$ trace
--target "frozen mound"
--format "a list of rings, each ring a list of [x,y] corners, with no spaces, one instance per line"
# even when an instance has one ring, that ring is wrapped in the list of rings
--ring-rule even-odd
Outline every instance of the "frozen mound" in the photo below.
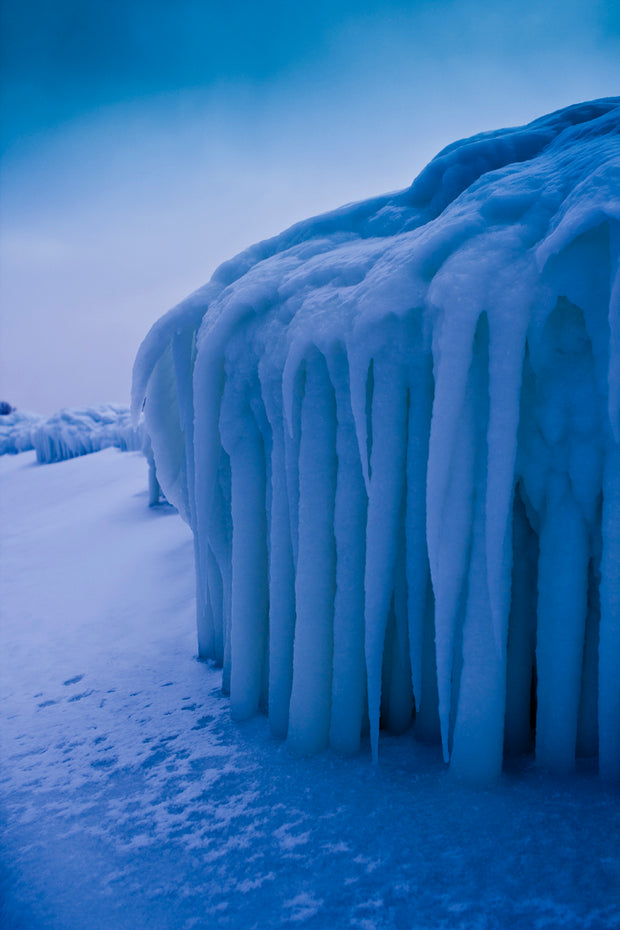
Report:
[[[37,461],[41,463],[51,463],[98,451],[112,445],[123,451],[141,450],[143,441],[143,432],[141,426],[134,427],[129,408],[119,404],[107,404],[97,406],[63,409],[49,418],[39,422],[38,427],[32,431],[32,448],[36,449]]]
[[[34,449],[34,434],[44,418],[40,415],[25,411],[9,408],[9,412],[0,414],[0,454],[15,454]]]
[[[441,151],[410,188],[303,222],[221,266],[208,284],[156,323],[139,349],[134,370],[134,411],[144,410],[160,483],[195,533],[199,653],[223,663],[223,684],[238,719],[267,708],[272,730],[296,752],[356,751],[367,727],[376,758],[380,727],[401,732],[413,722],[421,739],[441,739],[445,759],[460,776],[489,780],[501,771],[503,754],[535,751],[538,765],[562,772],[573,768],[576,755],[597,755],[601,775],[620,776],[620,97],[570,107],[520,128],[482,134]]]

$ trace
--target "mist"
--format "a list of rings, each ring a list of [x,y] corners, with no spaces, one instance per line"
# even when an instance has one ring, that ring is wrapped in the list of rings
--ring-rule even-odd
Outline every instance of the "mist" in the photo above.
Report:
[[[107,4],[104,9],[9,0],[3,6],[3,61],[0,278],[1,296],[0,397],[20,407],[47,413],[64,406],[128,399],[133,355],[149,327],[163,312],[206,281],[219,263],[254,242],[275,234],[293,222],[355,200],[407,186],[435,152],[456,139],[501,126],[517,125],[574,102],[618,93],[620,73],[620,16],[613,2],[490,3],[467,0],[440,3],[357,2],[316,3],[308,12],[293,4],[237,2],[226,12],[211,2]]]

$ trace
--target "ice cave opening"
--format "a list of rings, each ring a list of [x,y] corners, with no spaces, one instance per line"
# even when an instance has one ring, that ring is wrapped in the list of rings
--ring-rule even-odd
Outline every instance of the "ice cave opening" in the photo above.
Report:
[[[567,107],[523,127],[482,134],[442,150],[409,188],[306,221],[222,264],[210,281],[155,324],[139,349],[134,370],[133,407],[144,412],[160,484],[194,533],[199,653],[223,665],[223,687],[239,720],[266,710],[272,731],[300,755],[332,748],[354,754],[367,733],[376,759],[381,727],[398,733],[413,725],[418,738],[439,741],[454,773],[478,781],[497,777],[506,754],[535,752],[536,764],[556,772],[570,771],[578,755],[596,756],[602,777],[620,779],[620,97]]]

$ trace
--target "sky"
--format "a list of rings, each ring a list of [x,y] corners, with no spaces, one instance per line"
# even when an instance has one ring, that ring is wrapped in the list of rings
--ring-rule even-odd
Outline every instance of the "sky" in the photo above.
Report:
[[[129,399],[132,362],[141,339],[159,316],[208,279],[218,264],[256,241],[274,235],[292,223],[346,203],[407,186],[432,156],[450,142],[482,131],[523,123],[571,103],[620,93],[620,4],[612,0],[316,0],[311,5],[292,0],[122,0],[93,4],[77,0],[1,0],[0,305],[0,398],[22,408],[48,414],[62,407]]]

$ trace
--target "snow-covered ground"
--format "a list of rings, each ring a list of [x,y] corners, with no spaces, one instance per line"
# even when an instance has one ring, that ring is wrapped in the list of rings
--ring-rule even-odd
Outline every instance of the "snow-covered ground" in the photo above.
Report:
[[[367,744],[358,757],[343,760],[331,752],[298,760],[270,736],[266,718],[234,724],[218,670],[196,660],[192,535],[169,505],[147,508],[146,465],[140,454],[109,450],[51,465],[36,465],[34,452],[1,457],[0,703],[2,722],[0,791],[2,930],[124,930],[230,927],[385,928],[611,928],[620,926],[620,792],[604,785],[586,765],[564,780],[542,776],[527,765],[505,773],[497,786],[472,790],[447,773],[438,748],[417,744],[410,735],[383,738],[379,766],[373,766]]]

